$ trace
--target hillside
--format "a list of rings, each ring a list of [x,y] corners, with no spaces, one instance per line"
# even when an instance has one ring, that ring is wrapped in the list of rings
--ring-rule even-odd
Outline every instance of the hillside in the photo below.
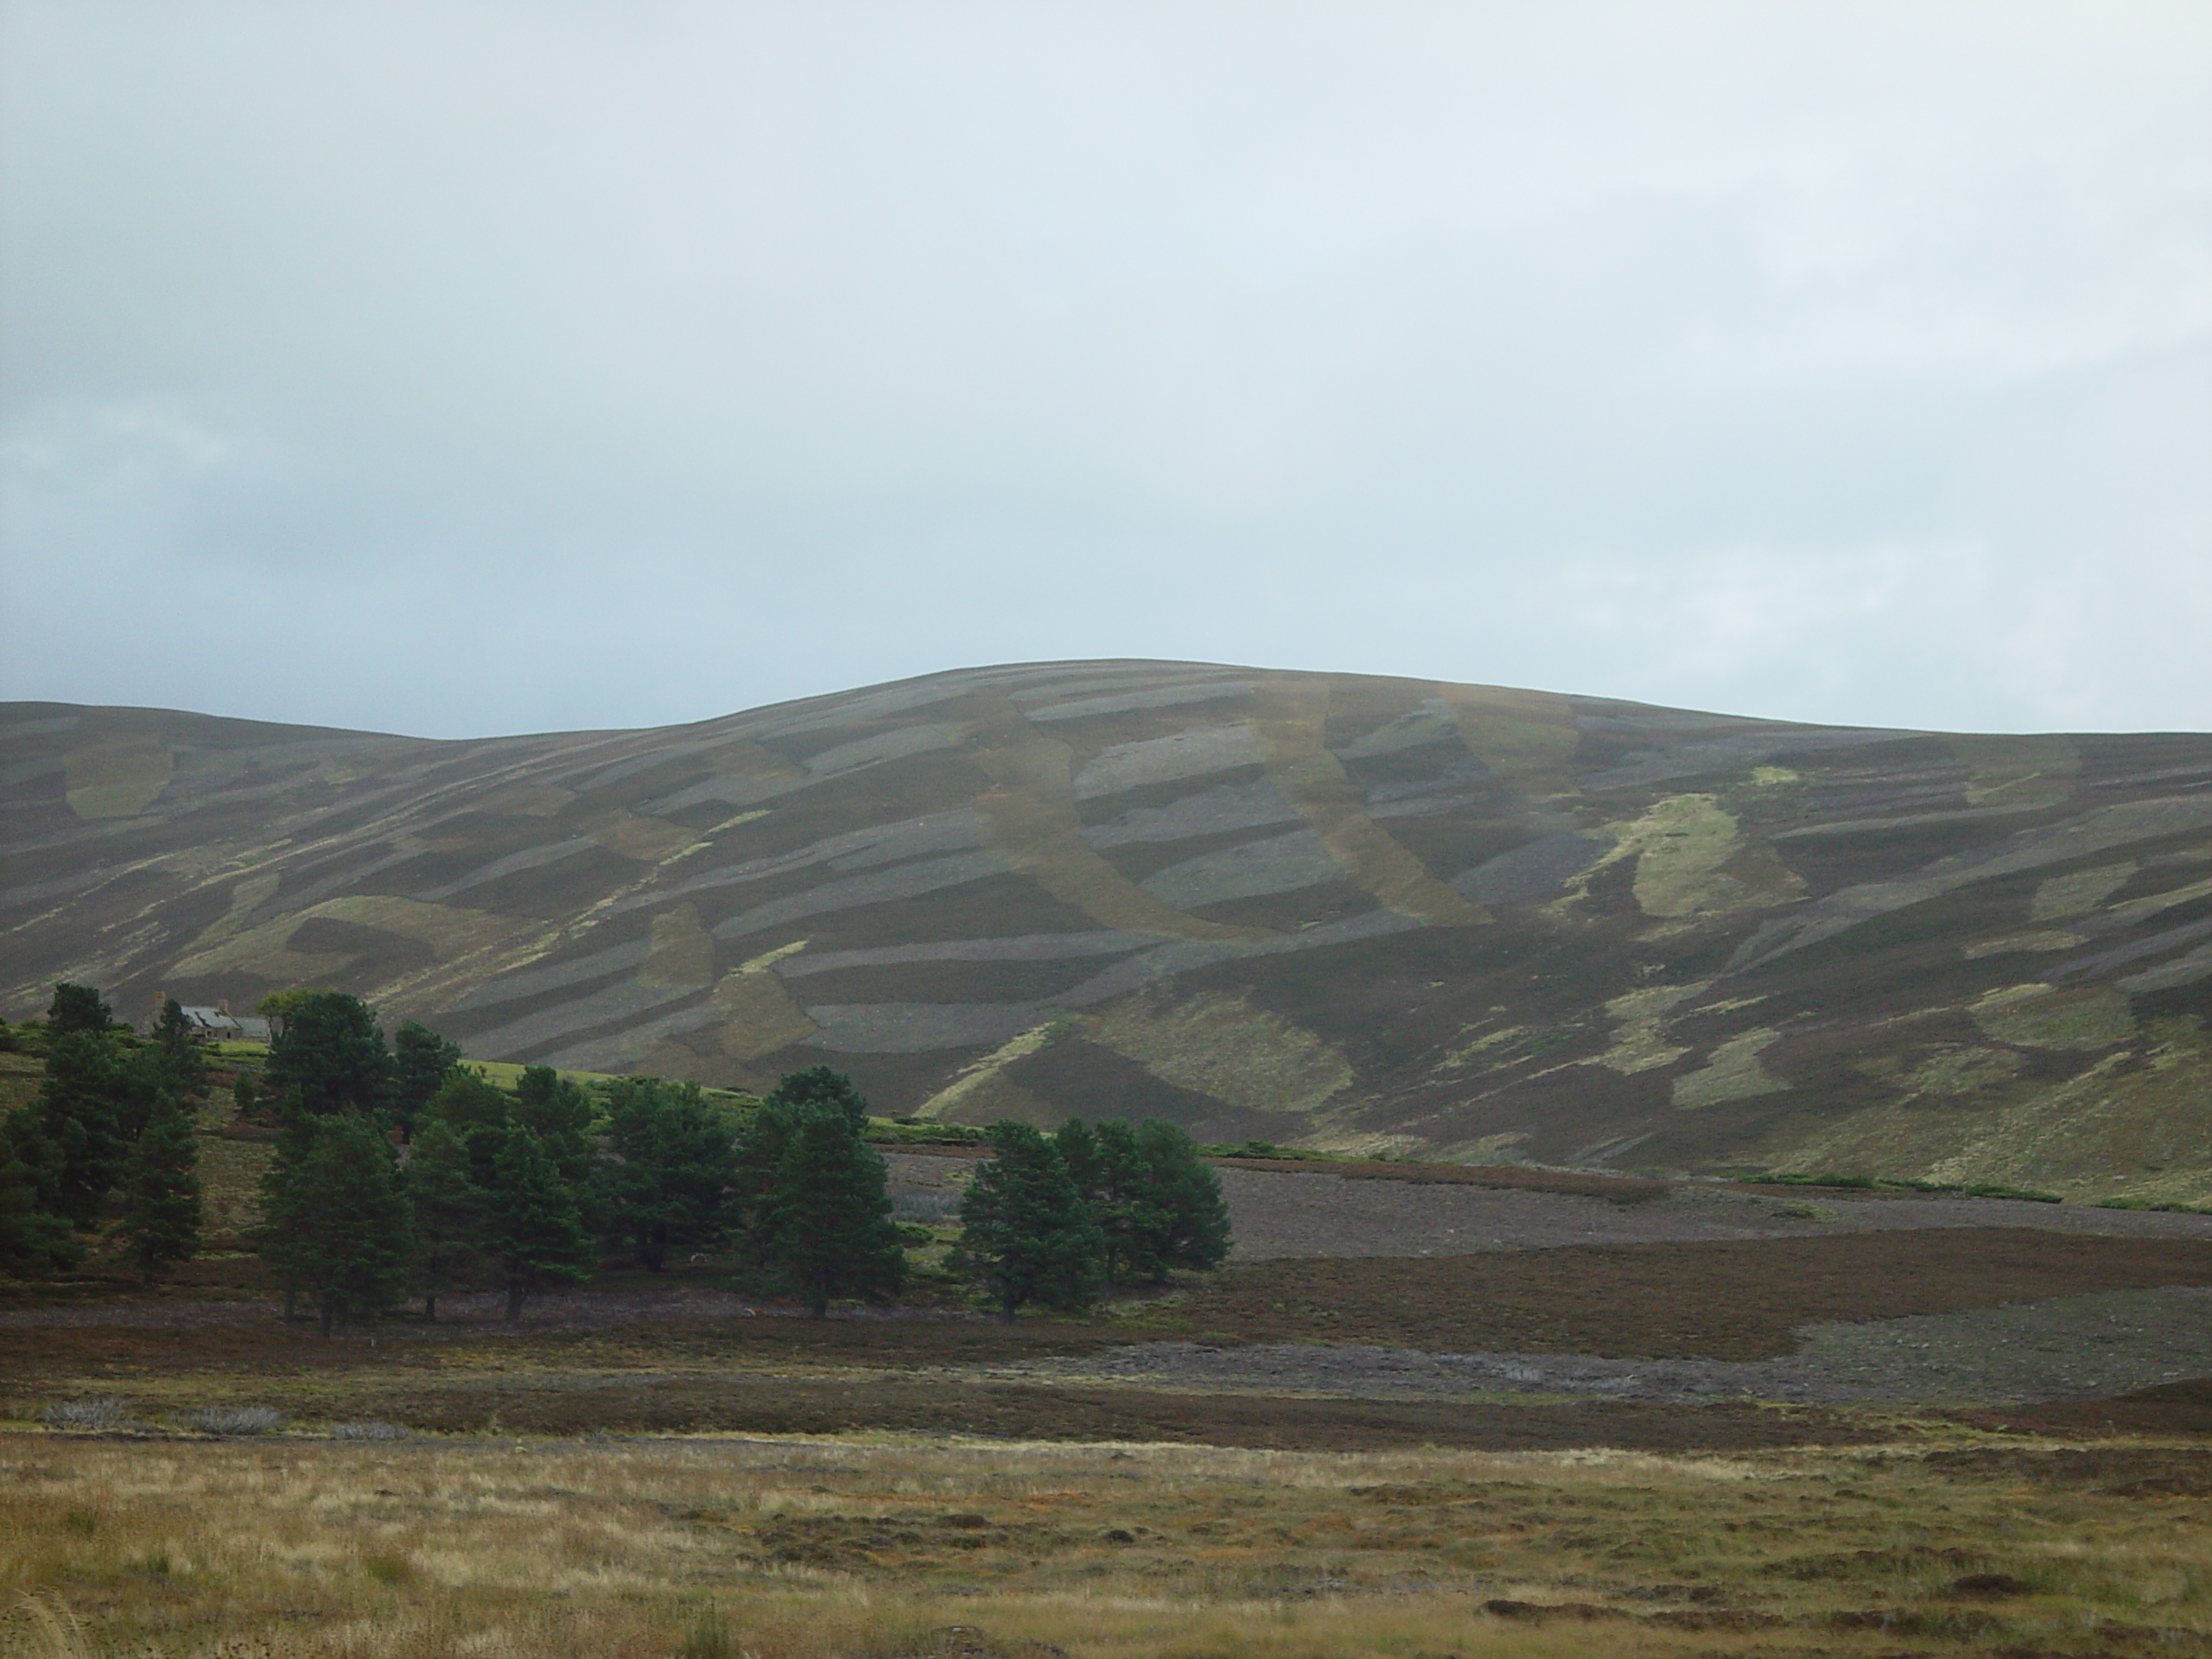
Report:
[[[827,1061],[855,1073],[881,1109],[969,1121],[1104,1114],[1168,1116],[1208,1139],[1671,1170],[1792,1164],[2195,1200],[2212,1192],[2212,734],[1977,736],[1796,725],[1497,688],[1170,663],[1099,661],[969,670],[661,729],[438,742],[137,709],[14,703],[0,712],[0,995],[12,1018],[36,1013],[57,978],[99,983],[135,1020],[158,993],[244,1007],[283,985],[333,984],[448,1032],[475,1056],[757,1087],[783,1070]]]

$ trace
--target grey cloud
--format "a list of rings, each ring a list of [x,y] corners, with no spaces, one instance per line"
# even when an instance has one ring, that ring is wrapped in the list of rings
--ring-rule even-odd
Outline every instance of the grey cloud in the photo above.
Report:
[[[1988,0],[1935,7],[995,3],[292,5],[19,0],[0,26],[0,327],[7,359],[3,696],[158,704],[435,734],[677,721],[970,662],[1147,655],[1530,684],[1808,720],[1944,728],[2202,725],[2210,721],[2212,317],[2204,308],[2212,17],[2190,3],[2028,10]],[[224,649],[179,620],[181,593],[220,607]]]

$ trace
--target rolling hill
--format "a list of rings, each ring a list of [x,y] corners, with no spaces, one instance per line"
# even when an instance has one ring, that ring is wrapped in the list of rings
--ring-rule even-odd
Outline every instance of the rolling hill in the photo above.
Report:
[[[1208,1139],[1634,1168],[1832,1167],[2196,1201],[2212,1192],[2212,734],[1985,736],[1806,726],[1500,688],[1175,663],[1102,661],[965,670],[663,729],[442,742],[130,709],[16,703],[0,710],[0,999],[15,1019],[37,1013],[58,978],[98,983],[135,1020],[158,994],[245,1007],[275,987],[330,984],[448,1032],[474,1056],[759,1086],[782,1071],[826,1061],[855,1073],[881,1109],[965,1122],[1103,1114],[1166,1116]]]

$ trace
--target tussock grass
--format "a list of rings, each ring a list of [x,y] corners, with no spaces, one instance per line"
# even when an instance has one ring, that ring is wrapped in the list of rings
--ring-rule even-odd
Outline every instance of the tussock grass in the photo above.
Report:
[[[1325,1659],[1325,1656],[1839,1655],[2110,1647],[2204,1651],[2212,1626],[2212,1518],[2179,1491],[2208,1475],[2201,1449],[2135,1446],[2121,1465],[2064,1464],[2032,1451],[1945,1463],[1905,1449],[1808,1450],[1715,1457],[1615,1452],[1306,1454],[1194,1447],[850,1439],[658,1440],[602,1446],[456,1440],[101,1441],[26,1430],[0,1438],[0,1650],[12,1656],[445,1659],[445,1656],[809,1659],[1067,1654],[1100,1659]]]
[[[51,1402],[40,1408],[39,1420],[48,1427],[101,1430],[121,1427],[127,1420],[129,1408],[126,1402],[114,1397],[93,1396]]]

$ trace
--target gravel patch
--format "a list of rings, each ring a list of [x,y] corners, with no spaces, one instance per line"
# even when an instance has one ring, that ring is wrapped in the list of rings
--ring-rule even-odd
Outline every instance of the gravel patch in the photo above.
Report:
[[[977,1374],[993,1379],[1122,1384],[1157,1389],[1379,1400],[1484,1401],[1505,1394],[1692,1403],[1730,1397],[1802,1403],[1901,1402],[2030,1402],[2101,1397],[2212,1374],[2212,1288],[2179,1287],[2093,1294],[1955,1314],[1805,1326],[1802,1350],[1786,1359],[1757,1362],[1606,1358],[1534,1353],[1437,1354],[1368,1344],[1275,1344],[1233,1348],[1189,1343],[1144,1343],[1091,1357],[1046,1358],[994,1367]]]

